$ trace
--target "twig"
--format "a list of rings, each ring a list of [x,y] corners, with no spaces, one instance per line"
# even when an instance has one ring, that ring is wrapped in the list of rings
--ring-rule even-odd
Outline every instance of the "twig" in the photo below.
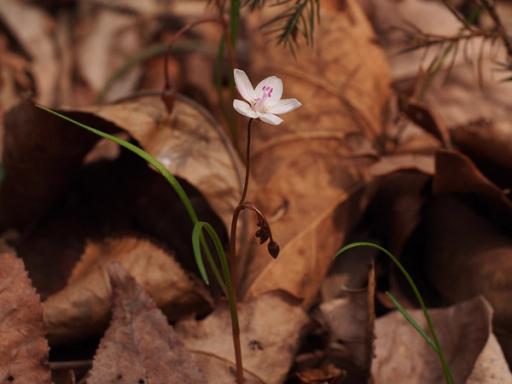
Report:
[[[62,370],[71,369],[88,368],[92,366],[92,360],[78,360],[74,361],[66,361],[52,362],[48,362],[48,367],[49,365],[50,370]]]

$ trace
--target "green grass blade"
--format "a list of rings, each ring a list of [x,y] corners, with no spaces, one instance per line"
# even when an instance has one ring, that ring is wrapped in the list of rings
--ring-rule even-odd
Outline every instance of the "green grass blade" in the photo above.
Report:
[[[397,309],[402,315],[411,325],[424,339],[433,350],[437,352],[435,344],[428,334],[425,331],[416,321],[410,314],[398,301],[394,295],[390,292],[386,292],[386,294],[390,299],[393,303]]]
[[[428,312],[428,310],[420,293],[412,278],[397,258],[391,253],[388,250],[377,244],[369,242],[354,242],[343,247],[335,254],[334,258],[354,248],[361,247],[368,247],[376,249],[387,255],[398,268],[404,276],[412,289],[416,298],[419,303],[424,316],[427,322],[428,328],[432,336],[432,340],[435,346],[435,351],[439,357],[446,383],[449,384],[453,384],[454,382],[453,376],[446,360],[431,318]]]
[[[229,266],[225,252],[221,241],[218,235],[211,224],[201,221],[195,224],[193,235],[193,241],[195,244],[195,248],[200,254],[200,250],[197,243],[198,243],[199,235],[204,229],[209,236],[212,241],[216,251],[218,257],[220,262],[223,279],[220,283],[224,282],[223,283],[227,286],[231,283],[231,278]]]
[[[203,230],[206,228],[207,232],[213,243],[219,258],[225,257],[224,250],[221,242],[217,234],[213,228],[209,223],[199,221],[195,223],[192,234],[192,240],[194,255],[196,262],[203,260],[201,248],[201,241],[204,240]],[[211,255],[207,255],[206,257],[215,277],[225,294],[228,296],[228,292],[225,281]],[[206,277],[206,271],[204,268],[200,269],[201,276]]]
[[[216,275],[218,282],[222,285],[228,300],[230,311],[231,320],[234,328],[238,328],[239,326],[238,314],[236,304],[236,298],[228,262],[222,243],[218,235],[212,226],[206,222],[198,222],[194,229],[196,233],[195,235],[196,239],[199,237],[198,233],[205,229],[214,245],[221,267],[223,279]],[[196,245],[196,249],[200,252],[199,247]],[[214,262],[209,260],[211,265]],[[197,240],[194,241],[197,243]]]

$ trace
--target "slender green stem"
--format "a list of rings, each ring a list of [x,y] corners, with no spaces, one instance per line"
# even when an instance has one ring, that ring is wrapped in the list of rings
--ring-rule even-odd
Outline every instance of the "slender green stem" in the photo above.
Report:
[[[238,220],[240,212],[244,209],[244,204],[248,189],[250,176],[250,160],[251,138],[251,130],[253,119],[249,119],[247,127],[246,147],[246,151],[245,176],[241,197],[238,205],[235,210],[233,214],[231,225],[230,240],[230,262],[233,280],[235,281],[235,285],[238,281],[238,274],[236,258],[236,246],[237,228]]]
[[[249,183],[250,169],[250,160],[251,138],[251,133],[252,123],[254,119],[250,118],[248,122],[247,128],[246,149],[246,166],[245,179],[243,187],[242,194],[239,204],[239,205],[243,203],[244,202],[247,195],[248,187]]]
[[[355,242],[345,246],[336,253],[335,257],[336,257],[354,248],[361,247],[368,247],[376,249],[386,254],[399,269],[408,282],[413,291],[415,296],[419,303],[422,311],[425,318],[430,332],[432,336],[432,341],[435,347],[435,350],[439,358],[442,368],[446,384],[453,384],[454,382],[453,376],[448,365],[431,319],[428,310],[420,293],[412,278],[396,257],[383,247],[377,244],[369,242]]]

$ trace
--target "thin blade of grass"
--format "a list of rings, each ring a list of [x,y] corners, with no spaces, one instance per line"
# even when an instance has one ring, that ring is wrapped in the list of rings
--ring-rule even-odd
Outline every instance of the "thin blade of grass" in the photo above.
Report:
[[[199,221],[194,224],[192,235],[192,241],[194,256],[199,268],[199,263],[203,260],[201,248],[201,240],[203,237],[203,229],[210,224],[200,221]],[[221,288],[228,297],[228,292],[224,281],[218,268],[213,259],[207,256],[207,259],[215,277]],[[218,248],[220,241],[215,231],[211,232],[207,231],[211,238],[213,242],[220,259],[223,256],[218,252],[223,252],[222,244],[220,244],[220,248]],[[200,268],[200,272],[203,279],[207,279],[207,275],[206,270],[204,268]]]
[[[410,275],[400,262],[393,254],[383,247],[377,244],[369,242],[354,242],[343,247],[335,254],[334,258],[335,258],[351,249],[359,247],[368,247],[376,249],[386,254],[397,267],[406,279],[414,293],[415,296],[419,303],[424,316],[427,322],[428,328],[432,336],[432,340],[435,346],[435,351],[439,358],[446,384],[454,384],[454,381],[452,373],[448,365],[445,357],[431,318],[428,312],[428,310],[422,297],[415,283]]]
[[[424,339],[431,348],[436,352],[437,352],[435,344],[428,334],[425,331],[416,321],[404,307],[400,304],[396,298],[389,290],[386,294],[390,299],[393,303],[397,309],[402,315],[411,325]]]

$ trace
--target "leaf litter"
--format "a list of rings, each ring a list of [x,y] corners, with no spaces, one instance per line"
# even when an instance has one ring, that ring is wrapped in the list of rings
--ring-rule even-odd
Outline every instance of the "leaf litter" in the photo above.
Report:
[[[390,25],[412,23],[431,33],[456,33],[459,21],[441,4],[417,0],[398,3],[381,0],[358,2],[321,1],[321,21],[316,27],[314,46],[300,46],[292,56],[257,30],[260,24],[280,10],[276,6],[243,15],[237,58],[255,79],[276,72],[286,83],[286,91],[304,104],[277,129],[259,124],[254,131],[250,198],[264,211],[281,246],[280,258],[273,262],[248,237],[253,220],[245,220],[239,236],[240,267],[239,311],[246,383],[281,383],[442,382],[442,374],[434,353],[397,311],[383,291],[390,289],[423,327],[415,302],[395,268],[375,252],[358,251],[331,262],[338,247],[352,240],[375,240],[392,250],[406,264],[432,309],[432,315],[457,383],[510,383],[512,379],[506,360],[512,361],[512,333],[509,306],[510,185],[509,134],[510,84],[493,81],[493,52],[484,49],[481,71],[487,81],[479,88],[476,72],[458,56],[448,78],[440,74],[427,83],[418,68],[429,59],[416,52],[397,57],[392,53],[404,46],[398,34],[386,35]],[[166,3],[154,2],[35,2],[5,0],[0,6],[2,164],[7,176],[0,186],[1,244],[15,247],[0,256],[0,308],[7,308],[7,316],[0,318],[0,381],[49,382],[61,383],[146,382],[235,383],[235,368],[228,307],[216,287],[206,288],[196,275],[190,240],[192,227],[179,203],[156,173],[134,157],[35,108],[24,96],[31,93],[39,103],[55,107],[84,123],[132,141],[156,157],[184,183],[201,217],[212,221],[226,243],[232,213],[241,193],[244,154],[225,132],[226,115],[217,97],[227,95],[229,65],[221,72],[219,93],[215,88],[215,54],[221,33],[217,25],[202,26],[188,34],[168,63],[178,95],[170,115],[156,92],[143,87],[162,87],[163,43],[185,23],[204,15],[203,1]],[[12,351],[34,344],[28,356]],[[129,63],[129,70],[118,77],[115,72]],[[114,100],[118,102],[91,105],[94,100]],[[472,44],[469,56],[479,56]]]

